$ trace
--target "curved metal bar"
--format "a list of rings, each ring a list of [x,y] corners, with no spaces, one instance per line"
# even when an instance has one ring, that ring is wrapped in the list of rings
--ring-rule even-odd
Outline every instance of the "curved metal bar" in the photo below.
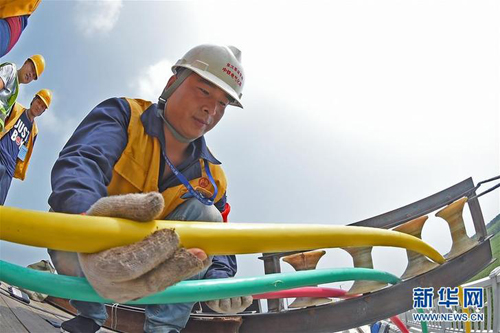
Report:
[[[350,224],[352,226],[364,226],[389,229],[403,223],[427,214],[436,210],[471,193],[475,188],[471,177],[461,182],[435,194],[400,208],[374,217]]]
[[[362,226],[389,229],[397,226],[435,211],[463,197],[474,195],[475,191],[475,186],[472,178],[468,178],[444,190],[412,203],[389,212],[357,222],[349,224],[348,226]],[[477,198],[469,198],[468,203],[472,217],[476,232],[478,235],[478,240],[481,241],[487,236],[487,232],[481,210]],[[291,254],[300,252],[302,251],[289,251],[287,252],[266,253],[260,258],[265,262]]]
[[[276,313],[259,314],[258,316],[243,316],[244,320],[240,329],[240,333],[253,332],[309,332],[313,333],[341,331],[371,323],[382,318],[389,318],[412,308],[413,304],[412,298],[413,288],[422,287],[434,287],[435,292],[441,287],[453,287],[464,283],[492,261],[491,247],[488,237],[485,241],[462,255],[451,260],[427,273],[393,286],[357,298],[345,300],[333,304]]]

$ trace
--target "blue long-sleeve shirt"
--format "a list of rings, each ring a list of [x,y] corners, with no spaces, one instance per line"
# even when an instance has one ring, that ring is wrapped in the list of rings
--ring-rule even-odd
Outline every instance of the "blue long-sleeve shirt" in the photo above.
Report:
[[[29,15],[20,15],[22,16],[17,16],[5,18],[0,18],[0,57],[2,57],[8,53],[12,49],[19,39],[22,33],[27,26],[28,22]]]
[[[121,98],[112,98],[101,103],[92,110],[79,125],[61,152],[52,170],[51,177],[52,192],[49,198],[49,204],[54,211],[77,214],[88,210],[92,204],[101,198],[107,196],[107,187],[111,181],[113,167],[119,159],[128,142],[128,127],[131,116],[130,106],[126,100]],[[201,176],[201,166],[197,161],[201,158],[205,159],[214,164],[221,164],[209,151],[203,136],[189,145],[187,157],[177,168],[189,180],[196,178]],[[163,123],[156,113],[157,104],[152,104],[140,117],[147,134],[157,138],[165,153],[165,144],[163,130]],[[206,273],[206,278],[220,278],[231,277],[235,275],[237,268],[235,256],[214,256],[212,265]],[[162,192],[168,188],[182,184],[174,174],[167,177],[159,177],[159,188]],[[225,194],[215,205],[219,210],[223,211],[227,200]],[[162,153],[160,160],[160,175],[164,174],[166,163]]]

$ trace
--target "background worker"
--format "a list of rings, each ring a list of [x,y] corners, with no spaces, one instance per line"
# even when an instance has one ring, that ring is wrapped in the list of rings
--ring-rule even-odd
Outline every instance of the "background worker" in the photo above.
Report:
[[[10,51],[18,41],[22,33],[27,26],[30,15],[35,11],[41,0],[2,0],[0,3],[0,58]]]
[[[203,135],[213,129],[221,119],[228,105],[242,107],[240,100],[244,79],[240,52],[237,48],[213,45],[200,45],[191,50],[172,67],[174,75],[170,78],[157,104],[137,99],[115,98],[104,101],[92,110],[78,127],[61,152],[52,170],[52,192],[48,203],[54,211],[78,214],[84,212],[94,216],[95,206],[107,199],[114,199],[107,207],[106,212],[125,211],[124,214],[113,215],[135,219],[127,209],[133,206],[147,211],[146,205],[134,203],[134,196],[125,203],[119,203],[124,194],[155,192],[162,197],[164,205],[156,218],[170,220],[221,222],[226,219],[230,209],[226,197],[226,179],[220,163],[208,149]],[[145,332],[179,332],[187,323],[193,303],[148,305],[145,310],[146,319],[144,327]],[[110,290],[116,286],[104,278],[95,280],[91,277],[103,275],[90,270],[93,259],[83,254],[49,250],[54,265],[60,273],[87,277],[97,292]],[[103,304],[77,301],[71,301],[72,305],[78,310],[78,316],[62,324],[62,328],[69,332],[96,332],[107,318]],[[208,279],[232,277],[236,272],[236,258],[232,256],[214,256],[211,266],[195,275],[196,279]],[[251,297],[238,298],[206,302],[213,310],[220,312],[240,312],[251,304]],[[130,298],[138,298],[149,294],[138,285],[130,290]],[[189,249],[191,253],[203,261],[204,249]],[[118,292],[116,296],[106,295],[112,299],[123,299]],[[126,253],[130,248],[124,247],[119,253]],[[129,283],[136,283],[142,276]],[[128,284],[123,282],[124,290]]]
[[[4,204],[13,177],[23,180],[25,179],[27,170],[34,146],[38,131],[35,120],[35,118],[43,114],[50,105],[52,98],[51,90],[43,89],[36,94],[31,103],[29,109],[25,109],[21,104],[15,103],[11,113],[6,122],[5,131],[0,133],[0,205]]]
[[[19,91],[19,84],[27,84],[34,80],[37,80],[44,70],[45,68],[45,62],[44,57],[38,54],[30,57],[25,61],[22,67],[18,70],[15,64],[8,62],[0,64],[0,132],[4,130],[5,124],[5,120],[9,115],[13,106],[16,101]]]

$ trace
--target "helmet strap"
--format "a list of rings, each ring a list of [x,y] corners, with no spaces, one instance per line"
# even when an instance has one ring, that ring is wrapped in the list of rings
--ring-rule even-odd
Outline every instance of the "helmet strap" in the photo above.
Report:
[[[166,112],[167,108],[166,109],[168,99],[172,94],[182,83],[192,72],[192,71],[188,69],[184,69],[179,75],[172,85],[164,90],[159,98],[157,106],[157,112],[158,116],[162,119],[168,129],[173,135],[175,139],[183,143],[189,143],[194,141],[194,139],[187,138],[178,132],[174,127],[166,118],[163,114]]]

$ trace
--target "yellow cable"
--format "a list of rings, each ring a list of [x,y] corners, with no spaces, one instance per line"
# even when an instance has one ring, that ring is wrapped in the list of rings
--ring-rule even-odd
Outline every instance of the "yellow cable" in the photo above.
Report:
[[[458,286],[459,290],[459,298],[460,304],[462,311],[462,313],[466,313],[469,319],[470,316],[470,313],[468,308],[464,308],[464,303],[463,290],[462,286]],[[465,333],[470,333],[471,331],[471,323],[470,321],[466,321],[465,324]]]
[[[246,254],[251,253],[278,252],[324,248],[358,246],[388,246],[405,248],[424,255],[438,263],[444,263],[444,257],[432,247],[418,238],[404,233],[377,228],[310,224],[224,223],[172,221],[154,221],[143,223],[117,218],[101,217],[33,211],[3,206],[0,210],[0,239],[21,244],[59,250],[87,253],[91,253],[114,247],[126,245],[139,241],[156,230],[163,228],[174,228],[179,235],[182,245],[188,248],[200,248],[210,255]]]

